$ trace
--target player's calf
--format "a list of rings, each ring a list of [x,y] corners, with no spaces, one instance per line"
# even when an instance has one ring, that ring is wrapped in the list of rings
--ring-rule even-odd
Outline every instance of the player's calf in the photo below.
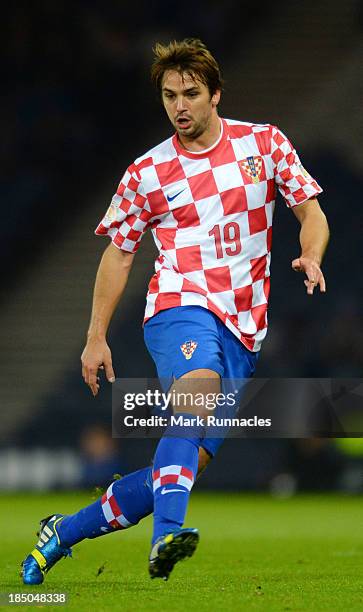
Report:
[[[114,481],[100,499],[72,515],[55,514],[42,520],[39,534],[39,539],[34,549],[23,562],[21,575],[25,584],[42,584],[45,575],[62,557],[71,556],[71,546],[87,538],[91,539],[108,534],[120,529],[125,529],[136,524],[145,516],[151,513],[153,508],[153,500],[151,466],[128,475],[122,479]],[[126,507],[127,519],[124,513]]]
[[[154,503],[153,490],[152,468],[148,467],[128,475],[123,478],[112,483],[103,496],[97,501],[74,514],[66,516],[58,513],[45,518],[40,523],[39,539],[34,549],[23,561],[21,574],[24,584],[41,584],[44,580],[45,575],[62,557],[71,556],[71,547],[86,538],[93,538],[105,535],[135,525],[143,518],[152,512]],[[204,469],[210,458],[207,453],[201,453],[199,465],[199,470]]]

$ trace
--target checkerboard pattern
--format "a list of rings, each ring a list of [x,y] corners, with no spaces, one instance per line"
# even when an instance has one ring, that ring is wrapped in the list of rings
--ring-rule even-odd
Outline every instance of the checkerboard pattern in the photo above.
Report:
[[[215,313],[249,350],[258,351],[267,330],[267,306],[270,284],[270,255],[272,235],[272,223],[277,187],[290,208],[318,195],[322,190],[313,178],[305,171],[293,146],[276,126],[247,123],[222,119],[222,137],[216,146],[205,153],[193,153],[183,149],[175,135],[149,151],[128,168],[105,216],[96,229],[96,234],[109,236],[118,248],[135,253],[145,232],[150,227],[160,254],[155,263],[155,273],[150,281],[145,314],[145,321],[161,310],[176,306],[199,305]]]
[[[191,470],[180,465],[169,465],[171,466],[166,466],[154,471],[153,474],[153,491],[155,492],[158,488],[168,484],[180,485],[190,491],[193,485],[194,481],[194,476]]]
[[[125,529],[133,525],[125,517],[122,512],[119,506],[113,493],[113,488],[114,482],[108,488],[106,492],[101,499],[102,509],[105,517],[108,523],[115,529]]]

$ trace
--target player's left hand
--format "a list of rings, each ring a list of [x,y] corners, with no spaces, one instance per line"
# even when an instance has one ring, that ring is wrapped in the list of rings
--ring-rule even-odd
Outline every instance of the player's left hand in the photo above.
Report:
[[[308,257],[301,257],[293,260],[292,265],[293,270],[297,272],[302,272],[306,274],[308,280],[304,280],[304,283],[307,288],[307,294],[312,295],[316,286],[319,286],[321,292],[326,293],[326,284],[324,276],[317,262],[312,259]]]

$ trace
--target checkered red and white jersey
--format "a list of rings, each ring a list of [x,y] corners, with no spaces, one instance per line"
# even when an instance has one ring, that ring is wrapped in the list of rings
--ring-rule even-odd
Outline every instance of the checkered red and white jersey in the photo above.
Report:
[[[163,309],[186,305],[199,305],[215,313],[249,350],[258,351],[267,330],[267,306],[270,283],[270,257],[273,213],[277,186],[289,208],[298,205],[322,191],[314,179],[305,171],[293,146],[278,127],[221,119],[222,136],[213,148],[201,153],[193,153],[182,148],[176,135],[163,142],[135,161],[126,171],[108,210],[96,230],[96,235],[109,235],[116,246],[128,252],[136,252],[145,231],[150,227],[159,252],[155,265],[155,273],[150,281],[145,314],[145,321]]]

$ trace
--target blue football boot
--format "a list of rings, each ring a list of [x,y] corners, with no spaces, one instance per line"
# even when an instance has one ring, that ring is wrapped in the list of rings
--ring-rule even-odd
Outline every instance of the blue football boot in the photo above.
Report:
[[[34,585],[41,584],[44,580],[44,575],[63,557],[72,556],[72,552],[70,548],[66,548],[61,545],[57,530],[57,526],[64,517],[61,513],[46,517],[40,521],[40,529],[38,533],[39,539],[34,549],[26,558],[22,563],[22,569],[21,574],[24,584],[30,584]]]
[[[197,529],[193,528],[187,528],[173,532],[159,538],[152,547],[149,559],[149,575],[153,578],[159,577],[167,580],[175,564],[179,561],[187,557],[191,557],[196,549],[199,541],[199,534]]]

